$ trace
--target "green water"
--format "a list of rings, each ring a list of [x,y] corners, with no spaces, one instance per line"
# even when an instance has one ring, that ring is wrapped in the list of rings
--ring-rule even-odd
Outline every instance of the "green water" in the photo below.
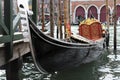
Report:
[[[99,59],[95,61],[87,64],[84,64],[77,68],[66,70],[60,72],[56,72],[52,74],[46,75],[42,75],[38,72],[37,72],[36,68],[32,67],[34,68],[30,70],[26,69],[29,67],[24,68],[23,70],[28,70],[28,72],[26,71],[23,72],[22,74],[27,72],[28,76],[23,78],[26,80],[28,79],[35,80],[120,80],[120,49],[119,45],[120,41],[119,39],[120,35],[119,30],[120,29],[118,26],[117,29],[117,50],[115,53],[113,50],[113,27],[110,27],[110,46],[108,50],[106,48],[103,52],[103,55],[98,58]],[[73,30],[77,30],[77,26],[72,29]]]
[[[34,66],[34,64],[30,63],[32,64],[24,63],[24,67],[23,65],[21,76],[22,74],[21,79],[24,80],[120,80],[120,53],[119,49],[116,53],[117,54],[116,56],[112,50],[111,48],[110,50],[106,50],[104,51],[102,56],[98,58],[99,59],[95,61],[87,64],[84,64],[77,68],[66,70],[60,72],[56,72],[52,74],[46,75],[44,75],[40,74]]]
[[[117,50],[115,53],[113,50],[113,27],[110,27],[110,46],[108,50],[105,49],[103,52],[103,55],[99,57],[96,61],[86,64],[84,64],[77,68],[66,70],[60,72],[56,72],[51,74],[46,75],[40,74],[36,68],[35,67],[33,63],[23,63],[23,66],[20,72],[20,79],[23,80],[120,80],[120,40],[119,36],[120,38],[120,32],[119,34],[120,27],[117,28]],[[5,75],[5,71],[0,72],[1,72],[0,75],[4,77]],[[72,30],[76,30],[78,28],[76,27]],[[0,80],[6,80],[1,78],[0,78]],[[28,60],[33,60],[29,58]]]
[[[118,55],[116,56],[110,52],[108,52],[112,54],[110,55],[109,56],[107,51],[105,51],[103,52],[107,55],[103,55],[101,58],[94,62],[88,64],[82,65],[78,68],[73,69],[60,72],[57,72],[59,73],[53,75],[50,80],[120,80],[120,64],[118,63],[120,63],[119,59],[120,61],[120,56]]]

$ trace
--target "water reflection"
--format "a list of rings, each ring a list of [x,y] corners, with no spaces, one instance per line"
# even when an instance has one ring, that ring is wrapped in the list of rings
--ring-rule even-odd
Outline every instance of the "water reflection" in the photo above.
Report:
[[[52,74],[52,76],[48,79],[51,80],[120,80],[120,54],[119,56],[120,51],[117,51],[116,53],[117,55],[114,54],[112,50],[108,51],[105,50],[104,53],[105,54],[101,56],[98,60],[88,64],[84,64],[82,65],[78,68],[71,69],[62,71],[61,72],[57,72],[57,74]]]
[[[103,65],[98,68],[98,71],[102,73],[102,74],[99,79],[100,80],[120,80],[120,53],[119,55],[120,51],[115,52],[117,53],[111,53],[111,54],[107,56],[109,60],[107,64]],[[117,54],[117,55],[116,56],[116,54]]]
[[[96,61],[86,64],[84,64],[77,68],[66,70],[59,72],[56,73],[58,74],[53,74],[50,79],[51,80],[101,80],[100,77],[102,74],[102,73],[98,71],[99,66],[102,65],[106,64],[106,60],[107,62],[108,61],[108,57],[107,59],[106,55],[105,55],[101,57]],[[101,61],[102,59],[103,61],[104,59],[105,63]]]
[[[22,79],[25,80],[35,79],[39,79],[41,76],[37,69],[35,67],[33,63],[24,63],[21,71],[21,75],[20,73]],[[23,75],[23,79],[22,77]]]
[[[0,70],[0,80],[6,80],[5,70]]]
[[[96,68],[94,66],[96,65],[92,64],[88,64],[86,65],[82,65],[78,68],[64,71],[60,72],[57,72],[59,73],[55,75],[57,76],[52,77],[51,80],[89,80],[87,79],[91,80],[95,80],[99,77],[96,75],[95,76],[96,72]]]

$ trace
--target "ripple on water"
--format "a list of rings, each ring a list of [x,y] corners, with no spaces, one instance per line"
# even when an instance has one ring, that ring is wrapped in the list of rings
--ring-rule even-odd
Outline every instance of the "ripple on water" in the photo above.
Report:
[[[102,74],[99,78],[99,80],[120,80],[120,54],[115,55],[114,53],[111,54],[106,57],[109,59],[109,60],[107,64],[103,65],[98,68],[98,71],[102,73]],[[118,54],[120,51],[117,51]]]

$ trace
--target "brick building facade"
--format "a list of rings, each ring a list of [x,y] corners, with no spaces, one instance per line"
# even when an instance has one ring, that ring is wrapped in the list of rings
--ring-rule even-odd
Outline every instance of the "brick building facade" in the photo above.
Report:
[[[101,21],[102,22],[106,22],[106,0],[78,0],[80,1],[77,0],[75,1],[71,1],[71,19],[72,23],[75,23],[73,24],[77,23],[77,20],[78,16],[82,16],[83,18],[87,18],[91,16],[92,15],[97,19]],[[114,0],[108,0],[108,3],[109,7],[108,5],[109,9],[109,16],[110,22],[113,22],[113,18],[114,6]],[[120,0],[116,0],[117,2],[116,1],[117,5],[116,3],[117,11],[117,20],[119,16],[120,18]]]

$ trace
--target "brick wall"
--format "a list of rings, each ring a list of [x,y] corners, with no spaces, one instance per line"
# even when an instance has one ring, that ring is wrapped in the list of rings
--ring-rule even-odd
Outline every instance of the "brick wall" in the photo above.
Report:
[[[86,13],[85,18],[87,18],[89,8],[92,6],[95,6],[97,10],[98,18],[98,19],[102,21],[100,16],[101,12],[101,9],[106,5],[106,1],[104,0],[95,0],[91,1],[93,0],[90,0],[86,1],[72,1],[71,4],[71,13],[72,19],[71,19],[73,23],[76,23],[76,19],[75,21],[76,15],[76,9],[80,6],[82,6],[85,10],[85,15]],[[108,0],[108,2],[111,16],[113,14],[114,4],[114,0]],[[120,6],[120,0],[117,0],[116,4],[117,3],[116,5]],[[117,16],[120,17],[120,15]],[[120,8],[118,9],[119,10],[120,10]],[[117,11],[119,12],[120,12],[120,11]],[[118,14],[119,14],[120,13],[118,13]]]

